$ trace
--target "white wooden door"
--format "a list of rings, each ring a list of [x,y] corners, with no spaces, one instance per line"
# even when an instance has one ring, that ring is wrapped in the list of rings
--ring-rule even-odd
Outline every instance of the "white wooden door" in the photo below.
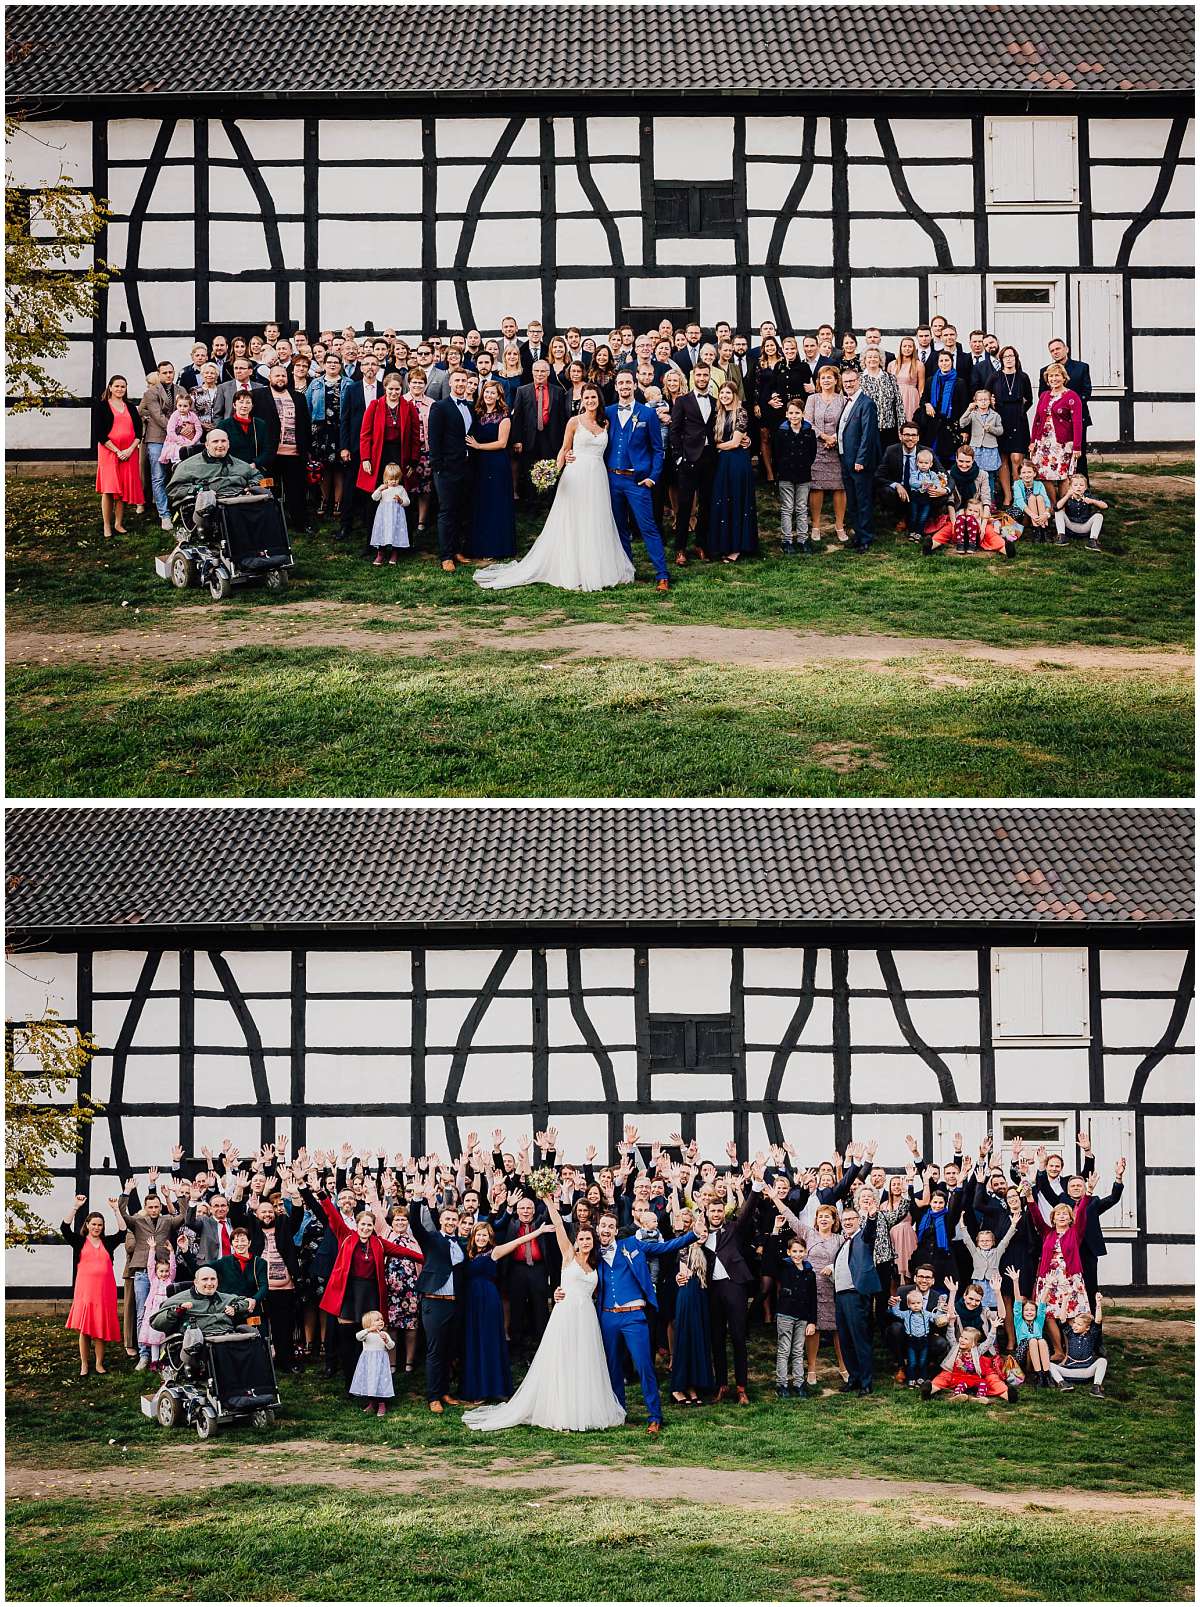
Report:
[[[969,331],[980,326],[981,294],[981,278],[975,274],[930,273],[929,278],[929,318],[940,314],[958,329],[960,347],[967,348]]]
[[[1030,374],[1036,392],[1037,374],[1048,360],[1047,347],[1049,340],[1066,328],[1065,275],[1020,278],[993,274],[988,280],[988,328],[995,333],[1002,347],[1011,343],[1020,354],[1023,368]]]
[[[1133,1111],[1127,1110],[1085,1110],[1080,1113],[1081,1129],[1088,1133],[1097,1162],[1099,1176],[1096,1193],[1105,1197],[1112,1189],[1115,1162],[1123,1156],[1127,1162],[1122,1199],[1101,1217],[1101,1224],[1106,1234],[1114,1232],[1134,1232],[1137,1228],[1137,1169],[1140,1161],[1136,1151],[1136,1129]]]

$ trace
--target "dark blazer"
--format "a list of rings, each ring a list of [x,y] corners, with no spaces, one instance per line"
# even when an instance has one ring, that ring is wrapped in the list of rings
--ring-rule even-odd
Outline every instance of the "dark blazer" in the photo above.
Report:
[[[548,359],[548,347],[550,337],[544,333],[543,339],[538,348],[537,359],[533,354],[528,340],[520,340],[519,347],[523,374],[527,383],[532,381],[532,365],[535,360]]]
[[[466,1285],[466,1255],[456,1267],[452,1265],[449,1240],[435,1225],[428,1205],[423,1201],[413,1200],[410,1207],[410,1230],[420,1246],[424,1256],[424,1262],[416,1284],[416,1292],[420,1295],[436,1293],[442,1288],[453,1273],[455,1298],[460,1301],[464,1296]]]
[[[898,442],[885,448],[875,473],[876,485],[882,489],[889,489],[895,484],[903,484],[904,449]],[[944,472],[943,467],[935,455],[934,468],[939,472]],[[923,448],[919,440],[913,456]]]
[[[878,1225],[878,1218],[873,1216],[865,1218],[859,1231],[850,1242],[849,1261],[850,1272],[857,1293],[868,1296],[878,1293],[881,1287],[874,1260],[874,1246]]]
[[[1000,370],[998,360],[994,360],[987,355],[974,362],[971,369],[970,382],[972,390],[985,389],[991,390],[996,376]]]
[[[349,451],[353,462],[360,462],[360,442],[362,426],[368,404],[365,398],[364,387],[361,380],[354,380],[343,383],[340,399],[339,416],[339,444],[341,449]],[[383,394],[382,381],[377,378],[375,384],[375,398]]]
[[[458,405],[447,396],[435,402],[431,407],[428,418],[428,440],[432,470],[436,472],[465,470],[468,465],[467,430]]]
[[[715,457],[714,433],[717,405],[714,395],[706,425],[693,391],[677,399],[672,409],[669,439],[673,455],[678,463],[685,460],[694,466],[707,454]]]
[[[721,1263],[731,1281],[738,1284],[749,1284],[755,1281],[755,1275],[746,1261],[745,1250],[752,1232],[753,1216],[762,1192],[749,1191],[736,1216],[727,1219],[716,1231],[715,1251],[707,1251],[710,1267],[713,1257]],[[699,1235],[701,1244],[705,1245],[707,1235]]]
[[[252,412],[249,430],[244,432],[233,417],[221,418],[215,422],[214,427],[224,429],[230,439],[230,455],[253,463],[266,474],[272,453],[271,433],[268,421],[259,414]],[[198,447],[191,450],[203,449],[202,443],[198,443]]]
[[[288,392],[292,399],[295,409],[295,429],[297,452],[301,464],[306,461],[310,450],[312,433],[310,416],[307,401],[303,393],[298,393],[289,387]],[[270,388],[264,392],[265,400],[261,403],[262,415],[266,421],[271,440],[271,458],[276,456],[281,434],[279,416]]]
[[[954,354],[956,373],[965,386],[971,384],[971,377],[975,364],[975,360],[968,349],[957,347]]]
[[[840,455],[844,468],[852,473],[856,464],[862,464],[862,472],[873,475],[878,464],[882,451],[878,423],[878,414],[874,401],[864,392],[860,392],[847,418],[845,409],[842,416],[846,419]]]
[[[1099,1220],[1100,1215],[1111,1209],[1123,1195],[1124,1183],[1115,1179],[1112,1191],[1106,1196],[1092,1196],[1086,1216],[1082,1248],[1097,1257],[1106,1254],[1107,1247]],[[1059,1203],[1073,1204],[1067,1191],[1052,1184],[1043,1170],[1036,1174],[1034,1193],[1042,1195],[1052,1206]],[[1094,1153],[1085,1157],[1079,1174],[1087,1178],[1095,1169]]]
[[[567,395],[551,376],[547,388],[549,404],[547,424],[543,430],[537,406],[536,388],[531,381],[523,385],[517,390],[512,412],[512,440],[527,449],[540,439],[548,455],[556,455],[561,448],[570,412]]]
[[[970,395],[967,383],[960,378],[956,379],[953,389],[950,415],[932,416],[926,411],[926,407],[933,404],[932,386],[938,370],[936,366],[927,373],[927,381],[915,419],[919,427],[922,444],[931,444],[939,434],[944,435],[953,443],[958,441],[963,433],[958,422],[969,405]]]
[[[276,1214],[275,1230],[275,1242],[281,1258],[294,1282],[298,1282],[301,1275],[300,1251],[293,1238],[304,1214],[302,1208],[298,1210],[285,1210]],[[231,1220],[235,1215],[238,1225],[246,1228],[250,1235],[251,1251],[253,1256],[262,1256],[264,1252],[265,1238],[262,1225],[256,1214],[250,1213],[241,1202],[231,1208]]]
[[[1069,357],[1063,365],[1067,373],[1068,379],[1067,388],[1075,392],[1080,398],[1083,409],[1083,424],[1085,428],[1092,423],[1088,403],[1092,394],[1092,384],[1089,365]],[[1039,395],[1049,390],[1043,367],[1039,380]]]
[[[115,417],[109,402],[99,398],[92,406],[92,447],[98,448],[108,441],[115,426]],[[143,433],[143,424],[136,405],[130,403],[127,398],[126,406],[133,423],[135,439],[141,440]]]

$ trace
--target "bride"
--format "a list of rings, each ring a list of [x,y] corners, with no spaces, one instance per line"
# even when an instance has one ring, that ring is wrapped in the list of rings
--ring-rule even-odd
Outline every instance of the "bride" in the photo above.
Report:
[[[585,384],[580,395],[580,413],[568,423],[563,444],[556,461],[562,473],[548,520],[528,553],[517,562],[489,566],[476,571],[473,579],[484,588],[499,589],[541,583],[568,590],[595,591],[634,581],[634,565],[622,546],[612,511],[605,457],[609,437],[602,396],[596,385]]]
[[[623,1425],[626,1414],[613,1395],[594,1298],[597,1281],[598,1248],[592,1229],[581,1226],[572,1247],[553,1199],[545,1200],[563,1258],[562,1284],[564,1299],[555,1303],[540,1344],[527,1373],[516,1393],[507,1402],[466,1411],[462,1422],[474,1429],[497,1430],[526,1424],[547,1429],[575,1431],[607,1429]]]

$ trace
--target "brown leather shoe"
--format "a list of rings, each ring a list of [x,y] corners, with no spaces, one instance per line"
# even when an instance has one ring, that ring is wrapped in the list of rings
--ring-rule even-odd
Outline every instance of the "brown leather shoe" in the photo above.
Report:
[[[739,1386],[737,1390],[737,1404],[740,1406],[750,1406],[750,1399],[745,1389]]]
[[[656,1421],[652,1421],[647,1424],[647,1434],[657,1437],[660,1433],[661,1429],[661,1424]]]
[[[894,1375],[894,1381],[898,1384],[904,1384],[908,1381],[905,1368],[899,1368]]]
[[[726,1399],[729,1393],[728,1386],[720,1386],[717,1390],[715,1397],[715,1403],[719,1403]]]
[[[669,590],[669,582],[665,577],[657,582],[656,590],[660,593],[667,593]]]
[[[428,1403],[430,1412],[437,1414],[441,1414],[445,1411],[441,1400],[435,1399]]]
[[[456,566],[452,559],[447,558],[442,561],[441,566],[442,570],[449,573],[455,572]]]

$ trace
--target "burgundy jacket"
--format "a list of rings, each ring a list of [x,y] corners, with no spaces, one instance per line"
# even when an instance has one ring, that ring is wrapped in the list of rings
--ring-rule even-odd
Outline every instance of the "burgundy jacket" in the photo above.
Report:
[[[345,1223],[335,1203],[327,1197],[322,1197],[320,1202],[329,1223],[339,1242],[337,1257],[320,1304],[321,1309],[335,1316],[340,1315],[354,1248],[358,1241],[358,1234]],[[387,1313],[387,1290],[384,1272],[384,1255],[398,1256],[420,1262],[424,1259],[422,1253],[401,1244],[383,1239],[375,1232],[367,1242],[372,1256],[379,1297],[379,1311]]]
[[[1080,1248],[1085,1230],[1090,1200],[1086,1193],[1074,1207],[1074,1221],[1061,1238],[1063,1254],[1067,1276],[1082,1276]],[[1057,1232],[1052,1225],[1045,1220],[1035,1199],[1031,1197],[1027,1202],[1027,1213],[1042,1241],[1038,1278],[1048,1275],[1052,1262]]]

